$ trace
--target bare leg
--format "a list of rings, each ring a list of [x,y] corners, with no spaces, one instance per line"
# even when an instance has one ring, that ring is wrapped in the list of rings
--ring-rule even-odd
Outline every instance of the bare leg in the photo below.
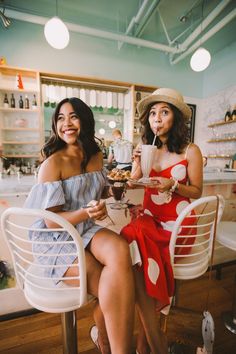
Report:
[[[98,297],[102,312],[104,316],[112,354],[131,354],[131,349],[134,319],[134,282],[130,256],[129,247],[126,241],[112,231],[106,229],[102,229],[96,233],[91,242],[90,247],[90,251],[100,263],[104,265],[101,275],[99,283]]]
[[[102,270],[102,266],[94,257],[89,251],[85,251],[86,260],[87,278],[87,283],[88,293],[98,298],[98,290],[99,282]],[[96,301],[94,312],[94,317],[96,325],[98,329],[99,333],[98,341],[101,353],[104,354],[111,354],[109,342],[108,338],[105,324],[104,317],[101,311],[98,301]],[[69,268],[65,274],[65,278],[73,275],[78,275],[78,268]],[[78,281],[64,280],[69,285],[74,285]]]
[[[143,277],[143,273],[134,268],[135,283],[137,306],[139,314],[146,336],[152,354],[167,354],[168,351],[167,346],[167,341],[165,335],[161,331],[159,321],[156,312],[156,300],[147,295],[146,291]]]

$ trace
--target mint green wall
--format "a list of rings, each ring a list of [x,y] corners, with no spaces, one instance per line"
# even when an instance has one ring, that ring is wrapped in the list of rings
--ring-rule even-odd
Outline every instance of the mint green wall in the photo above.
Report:
[[[157,86],[169,86],[179,90],[185,95],[200,97],[202,93],[202,74],[196,75],[189,69],[189,63],[182,62],[174,66],[170,66],[168,56],[159,51],[124,44],[119,52],[116,42],[78,34],[72,32],[69,46],[63,50],[55,50],[48,45],[44,37],[42,26],[14,20],[12,25],[6,30],[0,27],[0,55],[5,56],[9,65],[36,69],[41,71],[67,73],[79,76],[89,76],[143,84]]]
[[[185,95],[199,98],[208,96],[224,88],[235,84],[234,76],[235,70],[235,44],[229,47],[213,56],[211,66],[203,73],[196,73],[191,70],[189,66],[189,57],[177,64],[172,66],[169,63],[168,55],[160,51],[124,44],[121,50],[118,50],[116,42],[78,34],[72,32],[69,46],[63,50],[55,50],[48,45],[44,37],[42,26],[14,20],[13,23],[7,30],[0,27],[0,56],[5,56],[9,65],[30,68],[48,72],[57,72],[79,76],[87,76],[157,86],[169,86],[177,89]]]
[[[220,91],[232,86],[235,86],[236,82],[235,78],[236,76],[236,41],[233,44],[227,47],[223,50],[215,54],[212,61],[210,66],[205,72],[203,80],[203,97],[207,97],[215,94]]]

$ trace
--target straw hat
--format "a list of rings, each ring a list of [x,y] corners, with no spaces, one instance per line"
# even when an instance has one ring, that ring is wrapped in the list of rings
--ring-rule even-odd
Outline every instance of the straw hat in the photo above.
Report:
[[[169,103],[176,107],[183,115],[186,120],[190,119],[191,115],[191,110],[189,106],[184,102],[183,97],[179,92],[173,89],[167,88],[159,88],[149,95],[144,98],[138,103],[137,108],[139,115],[142,116],[150,104],[158,102],[164,102]]]

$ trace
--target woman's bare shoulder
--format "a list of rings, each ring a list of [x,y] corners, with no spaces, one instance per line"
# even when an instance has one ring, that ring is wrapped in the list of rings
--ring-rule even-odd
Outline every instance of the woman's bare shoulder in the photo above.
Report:
[[[62,155],[57,153],[56,153],[44,160],[40,167],[39,171],[38,180],[41,183],[56,181],[61,179],[61,171],[62,159]]]

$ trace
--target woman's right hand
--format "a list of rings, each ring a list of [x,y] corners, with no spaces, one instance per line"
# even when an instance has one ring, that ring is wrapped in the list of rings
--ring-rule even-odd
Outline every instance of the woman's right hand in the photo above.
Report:
[[[86,209],[89,218],[96,220],[102,220],[106,218],[107,216],[107,212],[106,205],[105,201],[101,201],[99,202],[95,200],[93,200],[88,203],[88,207],[90,205],[92,206]]]

